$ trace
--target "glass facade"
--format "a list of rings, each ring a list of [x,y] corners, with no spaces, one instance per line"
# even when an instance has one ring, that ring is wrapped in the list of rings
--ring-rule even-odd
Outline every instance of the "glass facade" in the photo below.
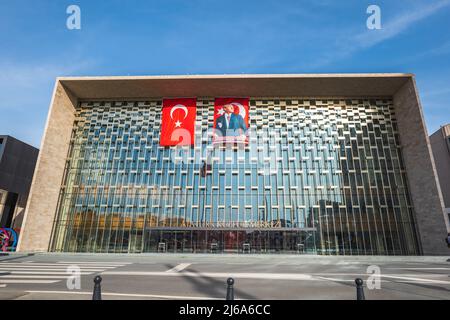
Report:
[[[366,255],[411,255],[419,253],[412,206],[409,196],[392,99],[309,99],[293,98],[250,98],[250,142],[247,146],[227,145],[212,146],[210,131],[214,116],[214,98],[198,98],[194,147],[160,147],[159,142],[162,100],[142,101],[82,102],[77,109],[54,228],[51,250],[70,252],[237,252],[266,253],[283,252],[321,254]]]

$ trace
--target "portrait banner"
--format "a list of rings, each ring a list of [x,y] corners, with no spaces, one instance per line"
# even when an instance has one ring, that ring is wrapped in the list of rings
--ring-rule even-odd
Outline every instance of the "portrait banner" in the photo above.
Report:
[[[222,143],[235,143],[248,144],[249,113],[249,98],[215,98],[214,115],[214,122],[213,126],[214,130],[213,140],[213,144]]]

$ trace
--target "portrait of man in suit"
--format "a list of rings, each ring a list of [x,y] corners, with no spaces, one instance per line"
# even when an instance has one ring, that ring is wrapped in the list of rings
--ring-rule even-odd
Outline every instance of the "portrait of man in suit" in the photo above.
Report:
[[[243,118],[240,114],[234,114],[234,106],[231,104],[227,104],[223,106],[224,114],[217,118],[216,125],[216,130],[220,131],[222,137],[243,137],[244,139],[248,128]]]

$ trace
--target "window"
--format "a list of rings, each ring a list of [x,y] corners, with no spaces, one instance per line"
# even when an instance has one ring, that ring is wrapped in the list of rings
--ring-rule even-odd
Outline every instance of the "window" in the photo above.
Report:
[[[212,160],[211,172],[201,175],[201,162],[172,162],[172,149],[159,147],[159,127],[161,120],[161,101],[131,102],[84,102],[76,109],[77,117],[84,119],[74,123],[74,136],[67,169],[67,180],[62,183],[69,191],[61,197],[53,251],[91,251],[90,234],[100,234],[101,243],[95,250],[123,250],[120,237],[130,231],[130,242],[147,251],[157,251],[159,242],[173,241],[196,250],[210,250],[205,235],[216,227],[227,228],[227,223],[233,222],[258,228],[273,222],[294,230],[307,227],[318,228],[305,238],[311,243],[305,251],[316,252],[327,254],[410,254],[417,252],[414,241],[406,243],[408,247],[391,244],[403,243],[400,238],[414,238],[414,227],[411,217],[412,205],[408,196],[395,115],[392,100],[325,100],[295,99],[287,100],[250,98],[250,126],[263,132],[257,137],[258,145],[245,150],[245,155],[230,149],[214,148],[210,156]],[[197,108],[196,129],[201,148],[188,150],[187,158],[203,156],[209,143],[202,139],[210,128],[214,101],[206,98]],[[223,247],[237,248],[241,233],[223,231]],[[277,230],[255,231],[273,239],[266,247],[281,248],[282,236]],[[190,228],[186,230],[154,230],[158,226]],[[210,223],[207,231],[195,229]]]

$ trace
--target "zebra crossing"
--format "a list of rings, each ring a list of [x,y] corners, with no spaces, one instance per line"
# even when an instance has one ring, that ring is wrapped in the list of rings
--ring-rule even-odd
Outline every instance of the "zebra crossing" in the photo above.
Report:
[[[9,284],[50,284],[59,282],[65,280],[74,274],[68,269],[71,267],[78,267],[80,271],[81,276],[108,271],[131,264],[126,262],[91,262],[87,261],[79,262],[69,262],[65,261],[49,262],[37,262],[30,261],[26,262],[0,262],[0,288],[5,288]]]

